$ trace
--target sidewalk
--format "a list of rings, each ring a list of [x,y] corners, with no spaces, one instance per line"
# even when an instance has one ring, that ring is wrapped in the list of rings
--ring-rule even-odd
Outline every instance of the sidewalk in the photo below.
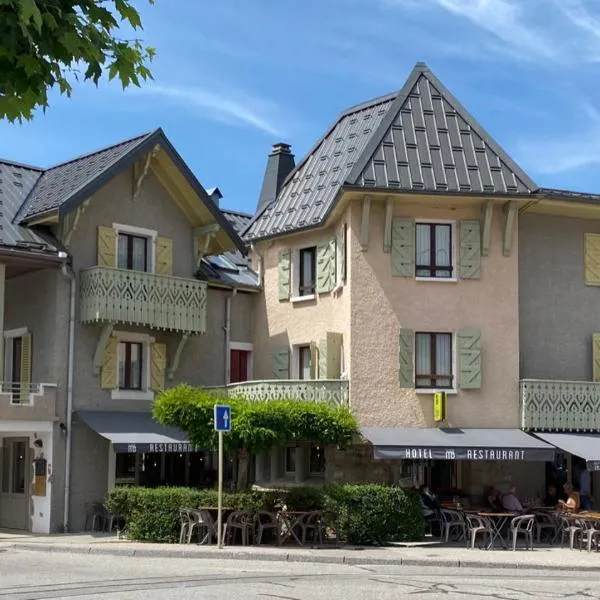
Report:
[[[72,534],[38,535],[18,532],[0,531],[0,551],[10,549],[52,552],[120,555],[125,556],[172,558],[212,558],[242,560],[303,562],[366,565],[370,564],[466,568],[549,569],[564,571],[600,571],[600,554],[557,547],[540,547],[530,551],[520,549],[515,552],[502,550],[485,551],[477,549],[470,550],[462,546],[443,546],[436,544],[371,548],[344,546],[325,548],[312,548],[288,546],[281,548],[269,546],[235,546],[218,549],[214,546],[138,543],[103,534]]]

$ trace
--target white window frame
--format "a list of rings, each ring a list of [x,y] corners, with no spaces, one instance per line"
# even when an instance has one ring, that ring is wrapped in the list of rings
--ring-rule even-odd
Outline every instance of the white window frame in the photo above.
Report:
[[[289,300],[293,303],[297,303],[315,300],[316,296],[317,279],[317,271],[316,267],[317,259],[316,253],[318,244],[305,245],[291,250],[292,254],[291,274],[292,294]],[[300,286],[299,276],[300,270],[300,251],[315,248],[315,270],[314,274],[315,278],[315,293],[301,296],[299,288]]]
[[[456,332],[441,329],[415,329],[414,341],[413,364],[413,374],[415,387],[414,389],[417,394],[432,394],[438,392],[444,392],[447,394],[454,395],[458,393],[457,380],[458,382],[458,370],[457,351],[458,347],[457,340],[458,336]],[[452,388],[416,388],[416,359],[417,355],[416,340],[416,333],[450,333],[452,337],[452,341],[451,345],[452,349]]]
[[[151,344],[155,343],[155,338],[147,334],[121,331],[114,331],[112,335],[116,338],[118,343],[117,358],[117,379],[118,377],[118,367],[120,360],[120,353],[121,351],[120,342],[133,342],[142,343],[142,350],[143,354],[142,359],[142,390],[125,390],[117,389],[111,390],[111,399],[116,400],[153,400],[155,395],[150,386],[150,382],[151,370],[150,366],[151,354]]]
[[[116,232],[116,242],[115,254],[118,262],[118,245],[119,233],[148,238],[149,242],[147,250],[148,254],[147,261],[149,273],[155,273],[156,267],[156,239],[159,233],[155,230],[122,224],[114,223],[111,225]]]
[[[296,380],[300,380],[299,357],[300,359],[300,348],[311,347],[311,342],[305,342],[292,345],[291,360],[291,366],[290,373],[291,379]],[[310,380],[302,380],[305,381],[312,381]]]
[[[458,281],[458,268],[456,248],[456,235],[457,229],[455,220],[415,218],[415,234],[413,258],[415,267],[415,280],[418,281],[450,282],[450,283]],[[451,253],[452,277],[447,278],[441,277],[424,277],[416,276],[417,267],[416,252],[416,226],[419,224],[430,224],[451,225]]]
[[[248,381],[253,380],[253,373],[254,351],[252,343],[244,342],[233,342],[233,341],[229,343],[229,355],[231,354],[231,350],[237,350],[249,352],[248,359],[247,369]],[[228,379],[227,383],[231,383],[231,363],[230,368],[227,375]]]

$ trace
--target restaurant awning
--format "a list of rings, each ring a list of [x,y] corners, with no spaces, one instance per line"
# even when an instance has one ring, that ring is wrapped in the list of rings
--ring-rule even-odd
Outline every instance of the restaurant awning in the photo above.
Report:
[[[115,452],[119,453],[152,452],[183,452],[194,451],[194,447],[189,442],[185,433],[173,427],[166,427],[154,421],[150,413],[142,412],[91,411],[79,411],[75,414],[84,421],[88,426],[113,444]]]
[[[361,433],[374,446],[374,458],[379,459],[411,459],[512,461],[550,461],[554,459],[555,449],[550,445],[518,429],[479,429],[441,428],[362,428]]]
[[[536,436],[565,452],[577,456],[586,460],[586,466],[588,471],[600,471],[600,433],[547,433],[535,432]]]

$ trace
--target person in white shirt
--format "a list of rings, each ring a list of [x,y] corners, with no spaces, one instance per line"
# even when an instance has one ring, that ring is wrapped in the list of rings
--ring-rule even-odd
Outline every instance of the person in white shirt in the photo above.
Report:
[[[516,488],[513,487],[506,493],[502,495],[502,506],[506,511],[519,513],[523,511],[523,507],[516,495]]]

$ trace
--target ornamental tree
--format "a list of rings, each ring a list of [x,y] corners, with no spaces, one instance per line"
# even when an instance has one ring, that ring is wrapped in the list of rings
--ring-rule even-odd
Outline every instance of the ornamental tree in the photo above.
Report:
[[[142,28],[140,15],[129,0],[0,0],[0,119],[6,118],[10,121],[31,119],[35,109],[48,107],[48,91],[56,87],[64,94],[71,96],[72,88],[69,78],[91,80],[96,84],[106,70],[110,79],[119,77],[123,88],[133,84],[139,86],[142,81],[152,77],[148,65],[155,55],[154,48],[144,47],[140,39],[122,39],[116,35],[123,21],[136,31]],[[147,0],[151,5],[155,0]]]
[[[178,427],[187,434],[191,443],[200,448],[216,448],[218,436],[214,430],[213,406],[218,402],[230,404],[232,413],[232,431],[224,436],[224,445],[227,450],[237,453],[239,460],[238,488],[245,487],[247,481],[248,455],[267,451],[273,447],[295,440],[309,440],[322,445],[346,445],[358,431],[357,421],[347,408],[333,406],[323,403],[312,403],[288,399],[265,402],[254,402],[239,398],[227,398],[221,394],[187,385],[181,385],[164,391],[156,398],[153,407],[153,416],[161,424]]]

